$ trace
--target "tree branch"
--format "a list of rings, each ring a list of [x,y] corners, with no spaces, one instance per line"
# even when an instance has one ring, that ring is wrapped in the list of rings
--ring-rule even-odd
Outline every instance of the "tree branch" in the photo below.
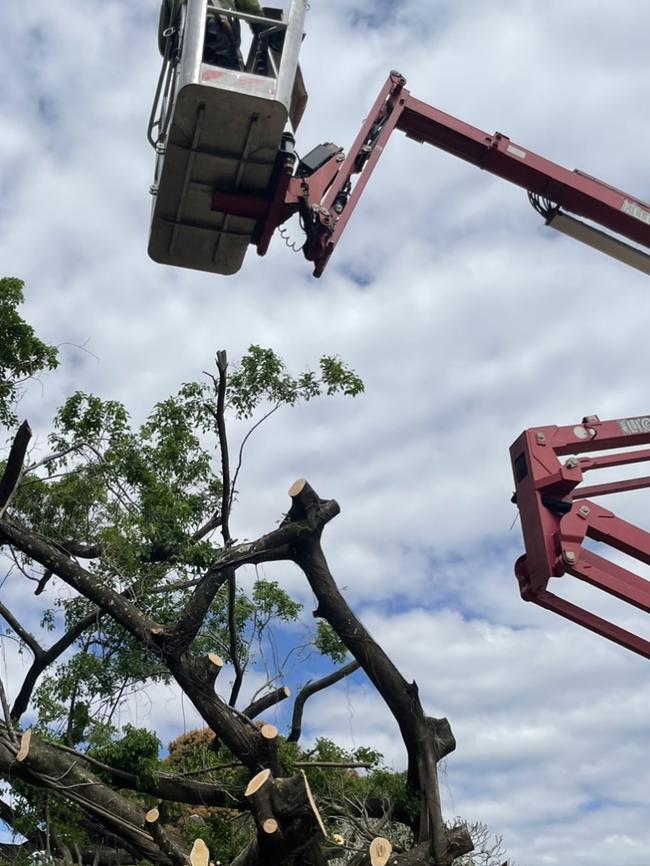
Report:
[[[276,529],[252,542],[246,542],[219,549],[211,567],[200,580],[195,591],[188,601],[168,639],[169,646],[174,646],[174,651],[181,653],[192,643],[217,593],[227,578],[227,568],[232,567],[237,568],[243,565],[292,559],[288,544],[300,534],[310,529],[304,521],[285,521]],[[339,509],[334,502],[326,504],[332,509]],[[328,519],[336,515],[333,510]]]
[[[26,645],[31,651],[35,658],[41,655],[44,651],[30,632],[26,630],[4,604],[0,601],[0,614],[6,621],[11,628],[16,634]]]
[[[334,684],[360,668],[360,664],[355,658],[355,660],[324,677],[315,681],[307,683],[300,692],[296,698],[293,709],[291,730],[287,738],[288,742],[297,742],[301,736],[302,719],[305,703],[310,696]]]
[[[23,472],[23,465],[26,452],[32,433],[29,423],[25,420],[20,426],[14,438],[3,474],[0,480],[0,520],[4,514],[20,482]]]
[[[121,594],[99,583],[96,577],[51,545],[47,540],[23,527],[14,520],[0,521],[0,535],[45,567],[50,569],[76,590],[93,602],[105,613],[134,636],[144,648],[156,653],[165,664],[209,726],[219,734],[229,748],[252,770],[257,769],[260,760],[270,760],[274,770],[278,768],[277,749],[269,751],[269,745],[251,723],[232,710],[214,693],[215,667],[209,660],[180,652],[175,644],[175,631],[171,633],[145,615],[125,597],[129,590]],[[258,549],[256,545],[241,545],[234,551],[232,559],[245,558]],[[194,609],[201,617],[194,627],[198,630],[205,612],[199,604]],[[194,600],[210,578],[206,576],[193,595]],[[220,574],[210,576],[219,580]]]
[[[224,543],[228,546],[231,541],[229,526],[230,506],[230,468],[227,435],[225,421],[225,401],[227,381],[227,355],[225,350],[218,350],[216,358],[216,362],[219,374],[217,390],[217,406],[215,418],[217,427],[221,459],[222,481],[221,528]]]
[[[171,862],[143,829],[143,816],[131,801],[120,795],[85,768],[81,770],[76,759],[68,756],[35,736],[31,738],[28,753],[19,762],[15,750],[6,738],[4,730],[0,726],[0,775],[9,780],[16,778],[36,787],[53,791],[77,806],[91,818],[109,831],[115,833],[138,851],[143,858],[171,866]]]
[[[144,793],[161,800],[213,807],[224,807],[243,810],[247,809],[246,803],[241,796],[236,796],[209,782],[191,781],[187,779],[188,774],[179,775],[168,773],[158,773],[154,780],[147,781],[132,773],[111,767],[89,755],[59,744],[51,744],[52,748],[69,754],[108,775],[116,787]],[[221,769],[218,765],[212,768],[206,768],[203,773]]]
[[[257,700],[252,702],[243,710],[243,714],[251,719],[255,718],[268,709],[290,696],[290,689],[286,686],[282,686],[263,696]]]
[[[304,773],[276,781],[269,770],[264,770],[251,780],[245,792],[250,803],[257,830],[257,838],[232,861],[231,866],[277,866],[310,862],[317,866],[324,862],[320,850],[320,842],[327,835]],[[309,852],[305,860],[299,855]]]
[[[207,659],[199,658],[188,653],[179,657],[173,656],[167,660],[168,667],[181,687],[209,726],[235,755],[251,770],[256,770],[261,766],[271,766],[275,773],[279,773],[279,763],[277,757],[277,739],[269,742],[252,722],[222,700],[209,685],[214,679],[214,665]]]
[[[165,831],[159,819],[160,814],[157,808],[146,813],[145,819],[147,828],[160,848],[160,850],[166,854],[175,866],[187,866],[188,858],[186,851],[178,846]],[[149,820],[152,811],[155,816],[155,820]]]
[[[447,862],[447,839],[441,809],[437,769],[437,759],[433,721],[426,717],[419,700],[417,685],[407,683],[381,647],[376,643],[350,608],[336,586],[320,544],[320,537],[328,515],[331,511],[331,504],[321,499],[304,479],[300,479],[288,490],[293,502],[287,519],[291,521],[305,520],[312,530],[297,537],[292,546],[294,558],[303,571],[318,601],[318,608],[313,615],[325,618],[351,653],[358,661],[383,698],[398,723],[409,756],[409,781],[421,794],[422,806],[420,819],[419,842],[430,842],[436,866],[444,866]]]
[[[225,404],[228,362],[225,350],[218,350],[216,360],[219,376],[217,387],[217,407],[215,417],[217,427],[221,460],[222,482],[221,531],[225,546],[229,547],[232,542],[229,525],[231,498],[230,464],[225,417]],[[229,649],[235,675],[229,701],[230,706],[235,706],[243,680],[243,670],[239,656],[238,649],[236,615],[236,577],[234,568],[227,571],[228,595],[228,615]]]
[[[62,450],[62,451],[47,455],[40,460],[28,465],[25,470],[25,474],[30,473],[41,467],[59,459],[74,451],[78,450],[89,445],[85,442],[78,442]]]
[[[12,718],[17,722],[27,709],[35,685],[43,671],[67,650],[81,635],[90,626],[97,623],[103,614],[98,608],[88,614],[72,627],[54,644],[47,650],[40,648],[40,652],[34,656],[34,660],[27,673],[12,708]]]
[[[13,744],[18,744],[18,738],[12,724],[11,716],[3,681],[0,678],[0,705],[1,703],[3,713],[5,726],[10,739]]]
[[[193,533],[190,539],[193,542],[201,540],[213,530],[221,526],[221,514],[217,511],[198,529]]]
[[[84,544],[72,539],[67,539],[59,544],[60,548],[65,552],[72,556],[84,559],[94,559],[100,557],[104,552],[104,544],[97,542]]]
[[[229,700],[230,706],[235,706],[241,687],[243,680],[244,671],[239,657],[237,636],[236,609],[236,580],[235,569],[228,569],[228,620],[229,642],[229,650],[231,659],[235,672],[235,676]]]
[[[91,573],[60,551],[52,542],[35,532],[29,530],[17,521],[4,519],[0,523],[0,536],[46,568],[59,576],[74,589],[87,598],[129,631],[146,646],[150,643],[151,631],[159,625],[145,615],[123,595],[104,585]]]

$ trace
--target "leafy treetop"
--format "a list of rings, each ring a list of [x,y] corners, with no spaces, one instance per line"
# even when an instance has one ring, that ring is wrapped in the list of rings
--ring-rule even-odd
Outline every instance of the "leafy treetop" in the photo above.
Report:
[[[0,424],[8,426],[16,423],[15,405],[21,394],[21,386],[28,380],[44,370],[52,370],[58,366],[58,353],[56,348],[48,345],[39,339],[31,326],[24,321],[17,309],[24,299],[23,293],[24,283],[17,278],[0,278]]]

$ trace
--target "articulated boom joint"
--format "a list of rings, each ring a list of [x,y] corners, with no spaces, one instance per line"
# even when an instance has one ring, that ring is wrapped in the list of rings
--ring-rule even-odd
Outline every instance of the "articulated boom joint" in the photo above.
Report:
[[[547,586],[552,578],[570,575],[644,611],[650,612],[650,581],[585,546],[585,540],[590,539],[650,566],[650,533],[618,517],[611,511],[592,501],[595,497],[650,487],[650,476],[586,486],[582,484],[584,472],[650,461],[650,449],[635,447],[650,445],[650,416],[603,421],[591,414],[575,426],[534,428],[523,432],[510,449],[516,491],[513,498],[519,509],[526,553],[516,562],[515,571],[522,597],[569,619],[649,659],[650,642],[550,592]],[[580,456],[585,452],[600,452],[593,456]]]

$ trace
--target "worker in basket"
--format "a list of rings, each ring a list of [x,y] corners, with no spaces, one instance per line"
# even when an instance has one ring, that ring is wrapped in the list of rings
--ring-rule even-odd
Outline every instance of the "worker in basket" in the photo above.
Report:
[[[206,25],[203,61],[212,65],[235,69],[242,69],[242,61],[240,52],[241,30],[239,19],[231,18],[221,13],[219,9],[208,10]],[[165,54],[167,39],[172,36],[170,32],[176,24],[180,9],[187,0],[162,0],[160,12],[158,32],[158,43],[161,54]],[[244,13],[262,16],[263,12],[257,0],[227,0],[222,5]]]

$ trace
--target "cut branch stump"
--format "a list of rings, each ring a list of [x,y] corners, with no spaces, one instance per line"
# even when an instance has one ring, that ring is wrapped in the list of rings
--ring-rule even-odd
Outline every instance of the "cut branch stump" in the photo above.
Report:
[[[258,832],[255,842],[235,860],[236,865],[259,866],[274,863],[282,863],[287,859],[294,858],[326,837],[325,828],[304,773],[287,778],[275,779],[269,768],[261,771],[251,779],[245,791]],[[272,728],[277,736],[274,725],[262,726]]]
[[[29,753],[32,734],[32,728],[28,729],[22,734],[19,749],[16,755],[16,762],[23,762],[27,757]]]
[[[190,860],[191,866],[209,866],[210,858],[210,852],[205,842],[201,838],[197,838],[194,842],[189,858]]]
[[[392,846],[389,840],[383,837],[377,837],[370,842],[369,850],[370,862],[371,866],[386,866],[392,852]]]

